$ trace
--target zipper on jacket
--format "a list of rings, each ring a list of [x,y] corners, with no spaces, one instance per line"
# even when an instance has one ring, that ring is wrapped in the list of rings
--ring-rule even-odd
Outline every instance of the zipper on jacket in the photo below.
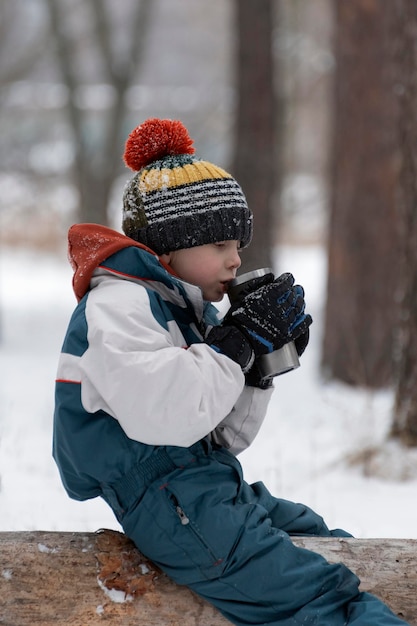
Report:
[[[190,521],[189,519],[181,507],[177,504],[176,507],[176,511],[180,519],[182,525],[186,525],[190,523]]]
[[[212,559],[213,565],[219,565],[223,560],[222,558],[218,558],[214,553],[211,548],[196,530],[188,517],[185,512],[180,505],[176,496],[171,492],[169,497],[171,501],[175,508],[175,511],[179,518],[182,525],[190,525],[190,530],[194,535],[196,539],[203,547]]]
[[[178,500],[174,494],[170,494],[170,498],[175,508],[175,510],[180,520],[182,525],[186,525],[190,523],[189,519],[179,504]]]

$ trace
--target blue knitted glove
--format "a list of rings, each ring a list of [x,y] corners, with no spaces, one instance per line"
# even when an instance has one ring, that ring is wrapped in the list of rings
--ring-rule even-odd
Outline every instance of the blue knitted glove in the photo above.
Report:
[[[300,286],[294,286],[294,278],[291,274],[287,273],[282,275],[272,282],[263,285],[256,290],[239,297],[237,302],[230,308],[221,325],[211,329],[206,338],[206,342],[218,351],[228,356],[240,364],[244,373],[249,372],[255,359],[260,356],[278,349],[290,341],[295,340],[306,332],[312,321],[311,316],[305,314],[304,292]]]
[[[256,357],[277,350],[290,341],[295,340],[305,333],[312,322],[311,316],[305,313],[304,291],[300,285],[294,285],[294,277],[289,273],[284,273],[275,280],[246,295],[231,307],[224,320],[223,324],[230,324],[235,326],[243,332],[251,343]]]

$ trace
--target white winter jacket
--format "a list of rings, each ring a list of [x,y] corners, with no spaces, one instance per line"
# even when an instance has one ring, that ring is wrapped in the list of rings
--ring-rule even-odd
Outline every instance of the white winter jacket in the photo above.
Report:
[[[85,334],[84,348],[70,349],[71,341],[63,348],[58,369],[58,380],[81,384],[81,402],[87,414],[102,411],[115,418],[129,438],[153,446],[189,446],[211,433],[212,440],[237,454],[252,442],[262,423],[272,391],[247,386],[239,365],[227,357],[215,351],[204,343],[203,336],[207,326],[218,323],[216,308],[203,301],[200,289],[173,276],[154,253],[129,238],[109,229],[95,225],[76,225],[70,230],[70,256],[75,270],[74,288],[80,303],[70,325],[79,326],[77,335]]]

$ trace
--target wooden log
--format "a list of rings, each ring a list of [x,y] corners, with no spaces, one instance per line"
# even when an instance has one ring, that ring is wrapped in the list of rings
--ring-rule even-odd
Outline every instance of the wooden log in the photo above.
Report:
[[[138,551],[126,536],[115,531],[104,530],[96,533],[28,532],[0,532],[0,624],[10,626],[46,626],[50,624],[65,626],[91,626],[105,623],[120,626],[225,626],[230,623],[210,605],[185,588],[174,583]],[[361,578],[361,589],[374,593],[413,626],[417,626],[417,540],[389,539],[292,538],[296,545],[318,552],[331,562],[343,562]]]

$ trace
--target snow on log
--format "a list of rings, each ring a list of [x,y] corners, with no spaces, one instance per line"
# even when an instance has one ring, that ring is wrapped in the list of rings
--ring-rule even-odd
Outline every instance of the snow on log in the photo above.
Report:
[[[37,626],[58,623],[62,626],[91,626],[105,623],[126,626],[142,624],[149,626],[225,626],[230,623],[211,606],[187,589],[175,584],[137,550],[126,536],[116,531],[105,530],[95,533],[45,532],[0,532],[0,623],[16,626]],[[362,582],[361,588],[377,595],[413,626],[417,626],[417,539],[355,539],[298,537],[293,539],[295,544],[322,554],[328,561],[344,563],[358,575]]]

